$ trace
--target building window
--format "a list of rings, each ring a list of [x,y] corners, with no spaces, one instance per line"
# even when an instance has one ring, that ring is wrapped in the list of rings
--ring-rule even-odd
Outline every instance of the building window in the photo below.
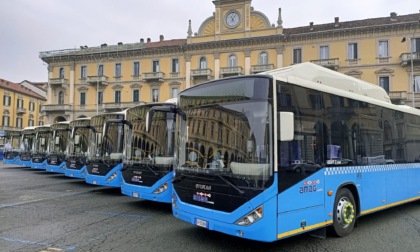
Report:
[[[85,66],[81,66],[81,78],[86,78],[87,71],[87,67]]]
[[[388,94],[389,92],[389,76],[382,76],[380,77],[379,78],[379,86],[381,86]]]
[[[103,76],[104,74],[104,69],[102,64],[98,66],[98,74],[97,72],[98,76]]]
[[[80,95],[80,105],[82,106],[86,105],[86,93],[85,92],[81,92]]]
[[[59,71],[59,78],[62,79],[64,78],[64,68],[60,68]]]
[[[293,50],[293,64],[303,63],[302,62],[302,49],[300,48],[296,48],[294,49]]]
[[[21,128],[22,128],[22,118],[16,118],[16,127]]]
[[[179,73],[179,60],[177,59],[172,59],[172,73]]]
[[[29,119],[28,122],[28,126],[34,126],[34,120],[33,119]]]
[[[380,58],[384,58],[389,56],[388,47],[388,41],[379,41],[378,46],[378,57]]]
[[[349,43],[348,46],[348,59],[350,60],[354,60],[358,59],[358,48],[357,43]]]
[[[139,102],[139,98],[140,94],[138,89],[134,90],[133,91],[133,102]]]
[[[10,106],[11,101],[11,97],[7,95],[4,95],[3,98],[3,105],[6,106]]]
[[[44,122],[40,120],[38,123],[39,126],[43,126],[44,124]],[[32,125],[30,126],[33,126],[33,120],[30,121],[32,121]]]
[[[171,98],[177,98],[179,92],[179,88],[177,87],[172,87],[171,90]]]
[[[420,52],[420,38],[414,38],[411,40],[411,44],[412,52]]]
[[[62,91],[60,91],[58,95],[58,104],[60,105],[64,104],[64,92]]]
[[[152,102],[159,102],[159,90],[157,89],[152,89]]]
[[[35,109],[35,103],[34,102],[30,102],[29,105],[29,111],[34,111]]]
[[[154,73],[159,72],[160,72],[159,63],[160,62],[156,60],[154,61],[153,62],[152,69]]]
[[[139,76],[140,74],[140,63],[138,62],[134,62],[133,65],[133,76]]]
[[[114,102],[117,103],[121,103],[121,92],[120,90],[116,90],[114,94]]]
[[[412,76],[414,77],[414,88],[415,92],[420,92],[420,75],[416,75]]]
[[[17,99],[17,108],[23,108],[24,103],[23,105],[23,99]]]
[[[97,100],[98,104],[99,105],[103,104],[103,93],[104,92],[100,91],[98,93],[98,102]]]
[[[201,57],[200,60],[200,69],[207,69],[207,62],[205,57]]]
[[[260,54],[259,57],[259,64],[262,65],[268,65],[268,54],[265,52],[264,52]]]
[[[121,77],[121,63],[116,63],[115,66],[115,77]]]
[[[228,66],[231,67],[236,67],[237,65],[237,59],[236,55],[231,55],[228,60]]]
[[[329,59],[329,46],[320,46],[320,59],[322,60]]]
[[[5,126],[10,126],[9,123],[10,117],[8,115],[4,115],[2,118],[2,125]]]

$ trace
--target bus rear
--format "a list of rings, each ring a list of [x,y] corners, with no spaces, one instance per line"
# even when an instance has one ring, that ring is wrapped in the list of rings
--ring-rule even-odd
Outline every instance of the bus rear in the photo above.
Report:
[[[174,151],[175,117],[175,104],[167,103],[154,103],[134,107],[127,110],[127,119],[132,125],[132,129],[127,144],[127,153],[131,152],[131,155],[127,156],[123,163],[121,190],[123,194],[133,197],[161,202],[171,203],[172,189],[171,181],[173,177]],[[153,116],[151,116],[150,129],[146,125],[146,119],[151,109],[153,110]]]

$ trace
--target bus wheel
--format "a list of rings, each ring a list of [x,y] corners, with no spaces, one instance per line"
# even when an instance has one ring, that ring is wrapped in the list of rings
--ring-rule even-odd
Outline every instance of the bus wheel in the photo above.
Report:
[[[356,218],[356,207],[354,198],[350,190],[346,188],[341,188],[338,192],[336,196],[334,205],[333,224],[334,231],[337,236],[341,237],[349,235],[352,231],[354,227]]]

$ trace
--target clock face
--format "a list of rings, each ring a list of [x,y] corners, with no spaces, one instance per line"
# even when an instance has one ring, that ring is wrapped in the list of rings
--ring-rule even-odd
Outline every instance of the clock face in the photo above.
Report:
[[[238,25],[240,20],[240,17],[238,13],[236,12],[230,12],[230,13],[226,15],[226,25],[230,28],[232,28]]]

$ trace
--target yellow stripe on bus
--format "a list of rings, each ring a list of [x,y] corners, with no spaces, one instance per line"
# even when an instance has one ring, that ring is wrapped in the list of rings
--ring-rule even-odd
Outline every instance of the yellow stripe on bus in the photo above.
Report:
[[[327,221],[309,226],[304,227],[306,228],[301,228],[283,233],[279,234],[278,234],[277,238],[280,239],[285,237],[294,235],[305,232],[322,227],[324,227],[332,224],[333,222],[334,221],[330,220],[328,221]]]
[[[409,199],[397,202],[383,206],[367,210],[361,212],[361,215],[363,215],[378,211],[388,208],[407,203],[418,200],[420,200],[420,196],[418,197],[416,197]]]

